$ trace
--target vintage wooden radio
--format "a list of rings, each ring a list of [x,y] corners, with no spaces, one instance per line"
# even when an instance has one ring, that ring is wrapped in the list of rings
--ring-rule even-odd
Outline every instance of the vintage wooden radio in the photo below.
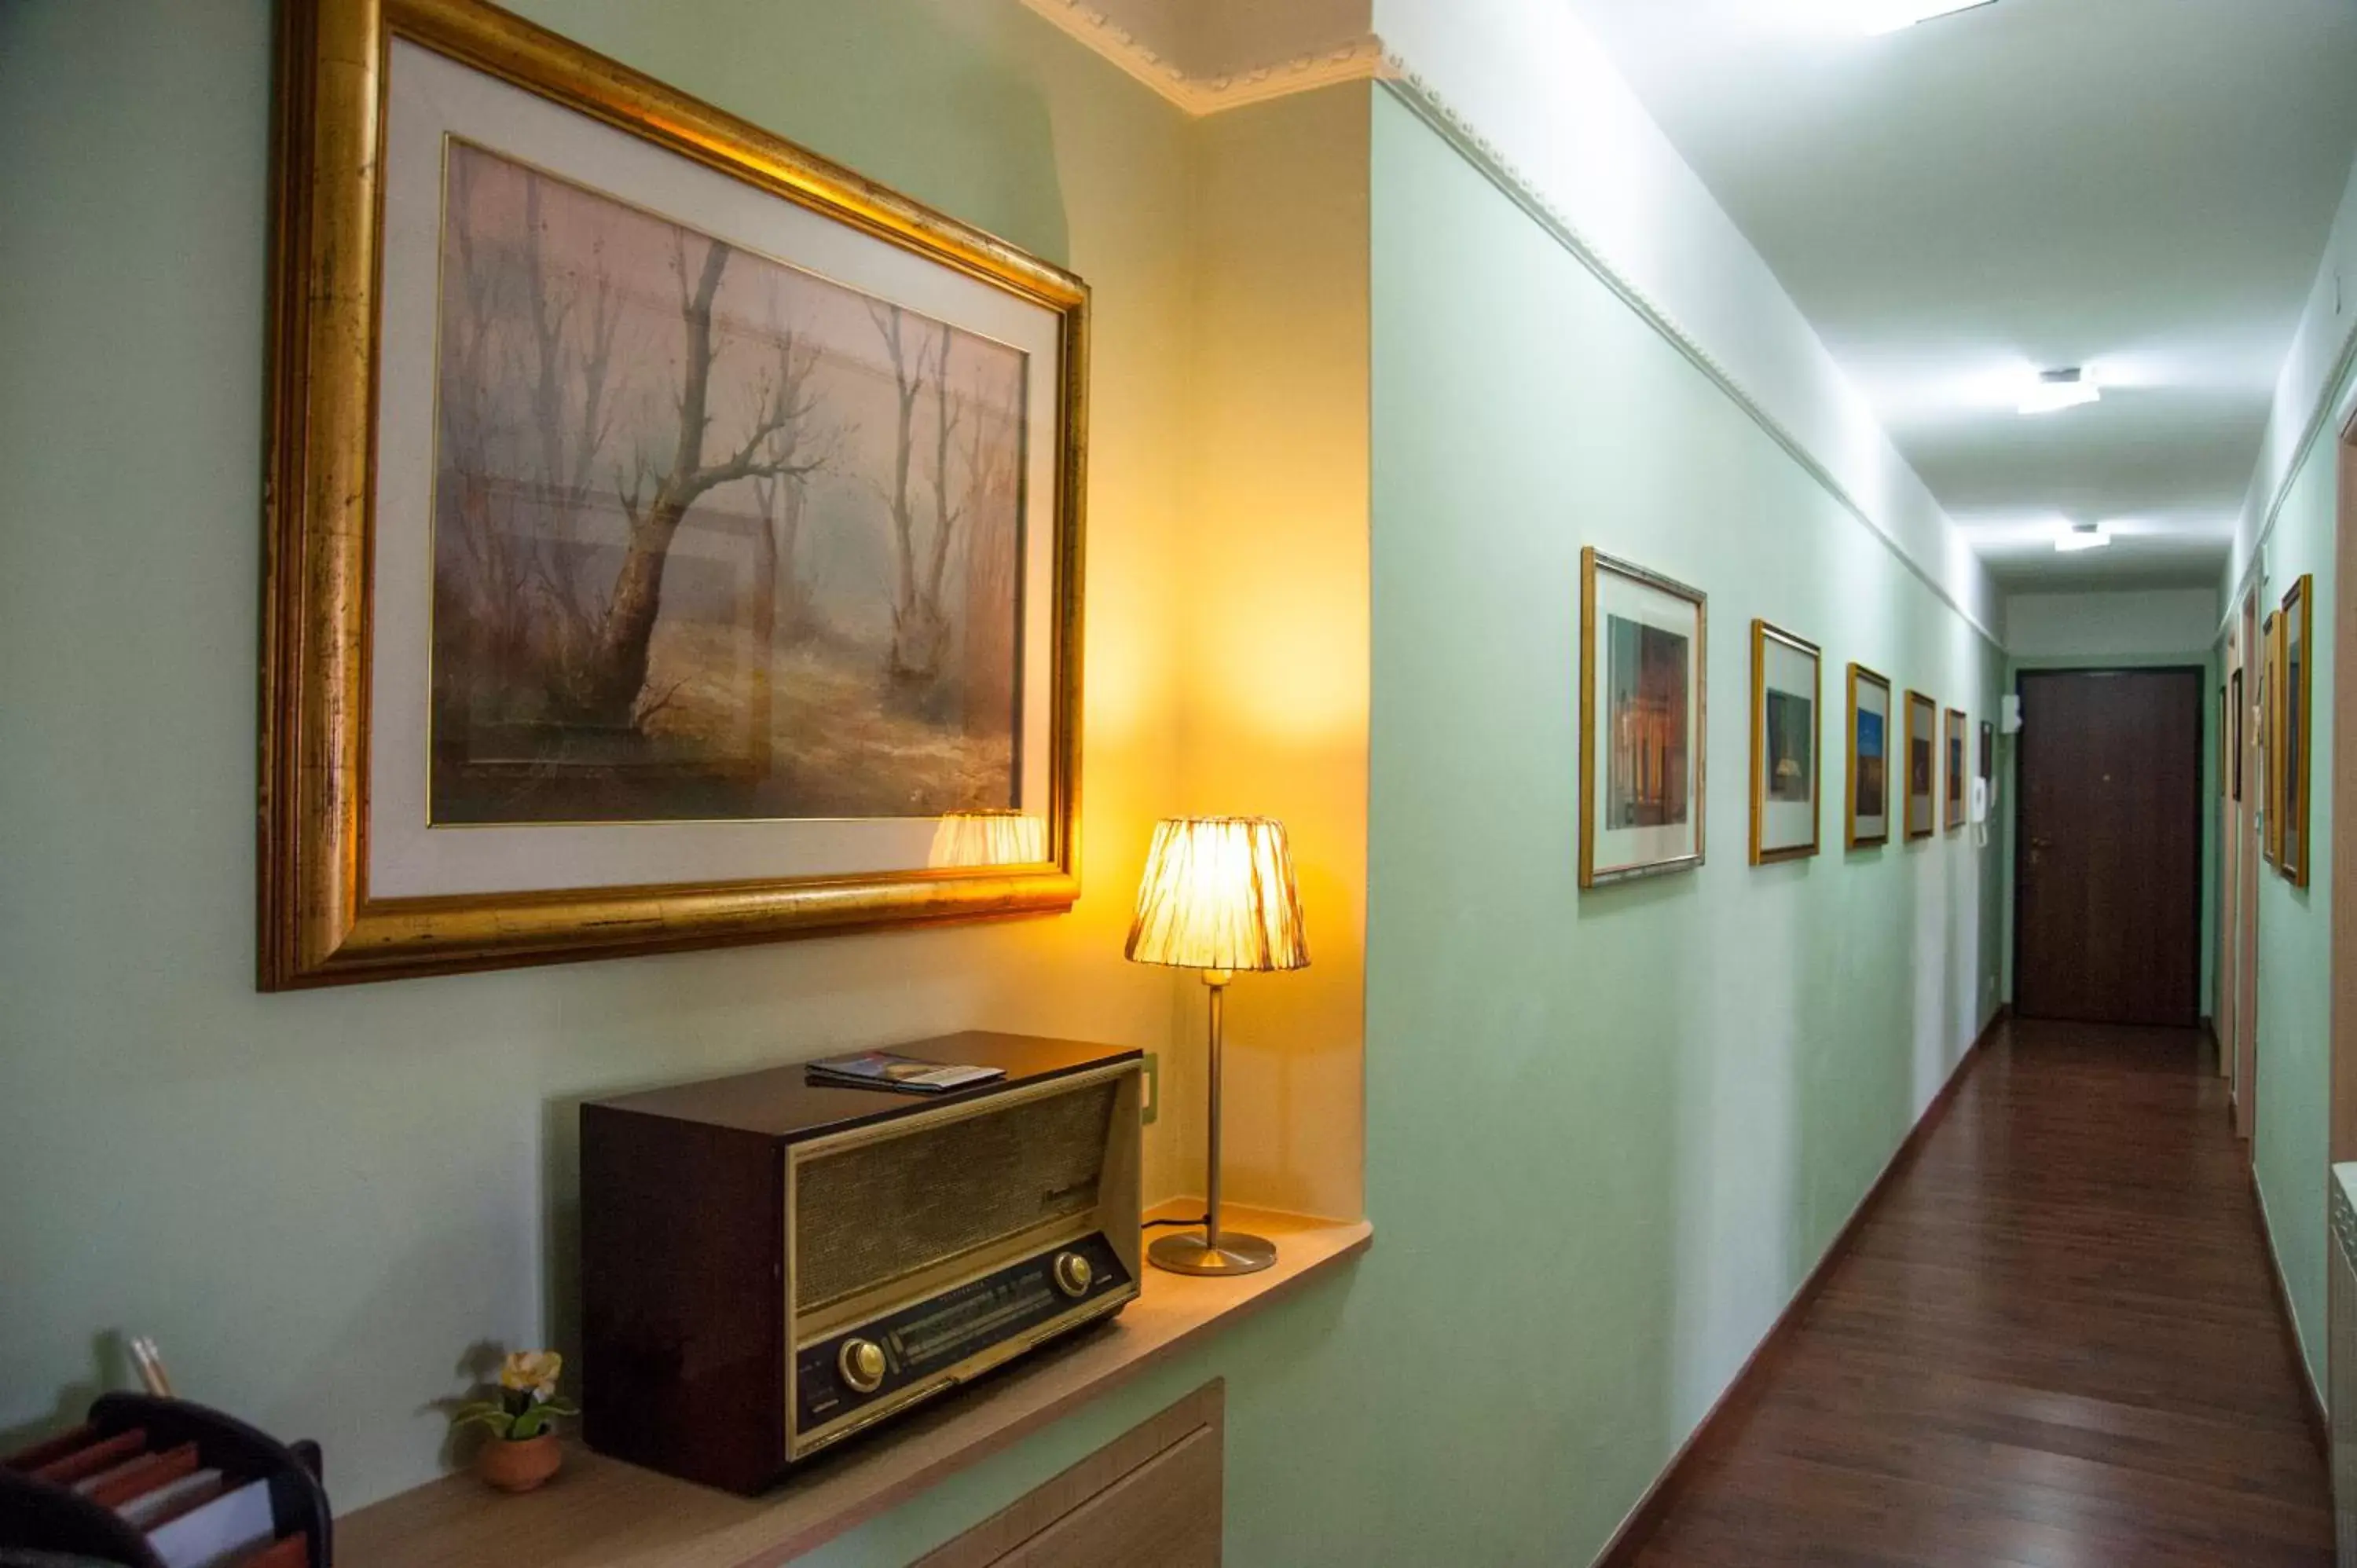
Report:
[[[686,1478],[748,1493],[765,1488],[802,1458],[1072,1329],[1114,1314],[1139,1292],[1140,1052],[1023,1036],[971,1032],[895,1048],[935,1061],[1001,1067],[1003,1079],[942,1096],[815,1085],[799,1065],[588,1103],[580,1111],[584,1434],[597,1451]]]

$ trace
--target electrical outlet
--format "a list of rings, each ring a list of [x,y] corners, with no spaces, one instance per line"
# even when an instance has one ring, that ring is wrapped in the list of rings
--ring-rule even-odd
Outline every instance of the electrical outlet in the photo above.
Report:
[[[1153,1124],[1158,1117],[1159,1094],[1158,1090],[1158,1055],[1149,1052],[1145,1055],[1141,1080],[1141,1123],[1147,1125]]]

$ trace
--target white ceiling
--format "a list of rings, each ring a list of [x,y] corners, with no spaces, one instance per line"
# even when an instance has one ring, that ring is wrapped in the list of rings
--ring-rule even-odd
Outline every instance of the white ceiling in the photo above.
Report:
[[[1769,263],[1909,458],[2007,588],[2215,584],[2255,460],[2270,397],[2357,152],[2357,0],[2009,0],[1877,38],[1855,26],[1852,0],[1572,0],[1663,130]],[[2039,369],[2086,363],[2107,386],[2101,404],[2030,419],[2015,412],[2018,379]],[[2061,555],[2050,547],[2057,519],[2122,520],[2111,548]]]

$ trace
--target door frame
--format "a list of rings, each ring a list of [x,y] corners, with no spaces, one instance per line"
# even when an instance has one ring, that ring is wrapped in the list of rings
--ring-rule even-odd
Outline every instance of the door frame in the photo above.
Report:
[[[2192,664],[2122,664],[2095,660],[2083,663],[2042,664],[2015,670],[2013,693],[2022,708],[2023,725],[2015,737],[2012,927],[2013,995],[2016,1011],[2020,1015],[2024,976],[2022,906],[2026,889],[2023,857],[2029,839],[2026,814],[2029,753],[2036,729],[2025,700],[2024,683],[2030,679],[2053,676],[2191,675],[2196,699],[2194,810],[2192,827],[2198,859],[2189,895],[2193,912],[2195,939],[2191,945],[2191,989],[2198,1028],[2204,904],[2199,847],[2202,841],[2204,818],[2209,807],[2207,794],[2197,782],[2205,775],[2212,742],[2207,733],[2211,700],[2207,666]]]
[[[2258,725],[2255,714],[2258,607],[2263,585],[2255,581],[2244,590],[2239,608],[2239,657],[2244,675],[2243,744],[2241,761],[2244,787],[2235,811],[2236,857],[2236,978],[2235,1070],[2232,1098],[2235,1134],[2255,1146],[2258,1004],[2257,963],[2258,895],[2262,861],[2257,802],[2263,789]]]
[[[2331,712],[2333,730],[2328,786],[2332,830],[2325,855],[2330,875],[2330,962],[2328,1073],[2330,1110],[2328,1157],[2333,1164],[2357,1158],[2357,834],[2343,825],[2357,822],[2357,413],[2339,431],[2330,653],[2334,684]]]
[[[2233,693],[2239,657],[2235,625],[2230,617],[2228,635],[2221,640],[2217,662],[2220,697],[2216,711],[2222,728],[2212,746],[2222,769],[2215,790],[2215,897],[2210,912],[2215,923],[2212,935],[2213,984],[2210,1018],[2210,1036],[2216,1049],[2215,1072],[2227,1085],[2229,1125],[2233,1122],[2235,1025],[2238,1015],[2235,957],[2238,864],[2232,783],[2236,759],[2233,754],[2234,718]]]

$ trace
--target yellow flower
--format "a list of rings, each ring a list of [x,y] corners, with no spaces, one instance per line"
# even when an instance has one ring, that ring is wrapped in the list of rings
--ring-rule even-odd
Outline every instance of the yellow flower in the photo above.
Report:
[[[532,1392],[541,1402],[554,1399],[563,1363],[561,1357],[556,1351],[513,1351],[505,1357],[500,1375],[500,1387],[509,1391]]]

